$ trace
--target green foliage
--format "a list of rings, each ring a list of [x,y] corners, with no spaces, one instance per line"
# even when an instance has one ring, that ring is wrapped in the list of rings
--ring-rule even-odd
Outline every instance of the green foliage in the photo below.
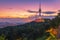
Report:
[[[60,14],[58,14],[54,19],[50,20],[50,23],[53,28],[57,28],[60,24]]]
[[[5,40],[5,36],[3,34],[0,36],[0,40]]]

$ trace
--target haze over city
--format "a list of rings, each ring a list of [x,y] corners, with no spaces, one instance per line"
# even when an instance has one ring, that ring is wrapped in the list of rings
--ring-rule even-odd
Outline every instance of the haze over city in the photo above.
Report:
[[[57,13],[51,14],[44,14],[42,13],[43,16],[48,16],[46,17],[51,18],[53,17],[47,17],[49,16],[56,16],[58,11],[60,8],[59,9],[60,5],[60,0],[0,0],[0,22],[4,22],[2,24],[5,22],[12,23],[19,23],[23,22],[21,23],[30,22],[33,20],[34,20],[35,17],[33,17],[37,15],[37,13],[31,13],[27,12],[27,10],[38,11],[39,9],[39,4],[41,4],[41,7],[40,5],[42,12],[49,11],[53,11]],[[7,18],[8,18],[8,19],[7,20]],[[10,18],[10,19],[9,20],[9,18]],[[26,22],[26,20],[27,20],[27,21]]]

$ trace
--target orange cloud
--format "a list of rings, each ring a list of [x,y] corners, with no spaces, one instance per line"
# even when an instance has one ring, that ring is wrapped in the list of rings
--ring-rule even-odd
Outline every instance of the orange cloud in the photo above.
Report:
[[[33,13],[29,13],[25,11],[21,10],[20,11],[18,10],[4,10],[0,12],[0,18],[27,18],[31,16],[32,16],[36,15]]]

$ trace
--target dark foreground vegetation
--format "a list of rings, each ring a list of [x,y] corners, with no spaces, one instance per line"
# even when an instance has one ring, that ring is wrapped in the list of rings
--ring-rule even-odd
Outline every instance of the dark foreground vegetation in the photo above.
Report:
[[[50,28],[57,29],[59,27],[60,23],[60,13],[59,15],[55,17],[55,18],[51,20],[49,19],[45,19],[44,18],[45,22],[38,22],[32,21],[32,22],[21,25],[13,26],[9,26],[4,28],[0,28],[0,40],[49,40],[47,39],[51,40],[58,40],[55,38],[57,38],[55,34],[54,36],[56,37],[54,37],[49,33],[51,32],[47,32],[45,31],[52,29]],[[49,38],[50,36],[50,39]]]

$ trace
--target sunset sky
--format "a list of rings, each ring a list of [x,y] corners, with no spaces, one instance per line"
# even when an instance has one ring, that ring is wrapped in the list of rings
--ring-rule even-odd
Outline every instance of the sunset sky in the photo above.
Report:
[[[29,10],[33,10],[38,11],[39,6],[39,2],[41,2],[41,7],[42,11],[58,11],[60,8],[59,9],[60,5],[60,0],[0,0],[0,18],[27,18],[33,16],[37,15],[35,14],[37,13],[30,13],[26,11]],[[54,15],[57,13],[53,14]]]

